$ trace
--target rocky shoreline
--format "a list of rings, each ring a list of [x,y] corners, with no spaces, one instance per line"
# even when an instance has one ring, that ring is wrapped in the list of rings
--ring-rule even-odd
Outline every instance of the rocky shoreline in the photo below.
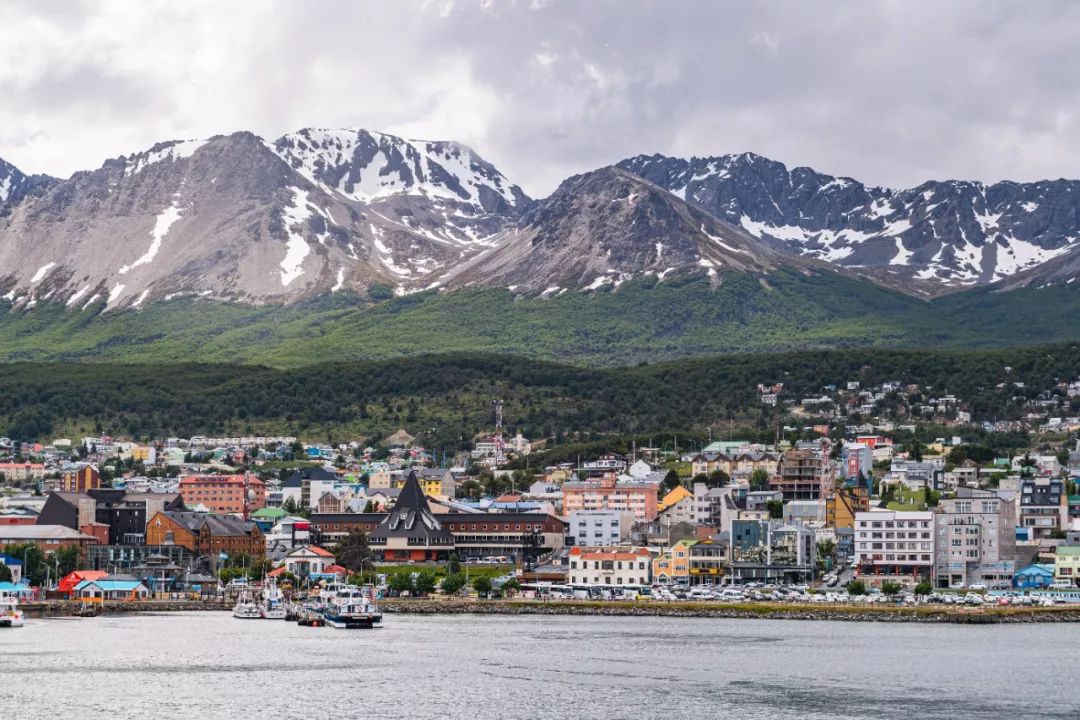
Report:
[[[903,622],[969,624],[1044,623],[1080,622],[1080,608],[955,608],[938,606],[896,607],[784,605],[763,603],[755,604],[616,602],[582,602],[494,601],[434,598],[430,599],[387,599],[379,605],[386,614],[488,614],[511,615],[575,615],[592,616],[804,620],[859,622]]]
[[[996,624],[1080,622],[1080,608],[1039,608],[1017,607],[961,608],[942,606],[896,607],[892,606],[847,606],[793,605],[774,603],[737,604],[705,603],[614,602],[505,600],[481,600],[461,598],[436,598],[408,599],[395,598],[382,600],[379,607],[387,614],[447,615],[460,614],[485,615],[523,615],[756,619],[869,622],[963,624]],[[101,606],[101,614],[118,614],[152,612],[230,611],[233,603],[223,601],[147,600],[138,602],[108,601]],[[62,617],[79,615],[80,604],[68,601],[51,601],[21,606],[28,617]]]

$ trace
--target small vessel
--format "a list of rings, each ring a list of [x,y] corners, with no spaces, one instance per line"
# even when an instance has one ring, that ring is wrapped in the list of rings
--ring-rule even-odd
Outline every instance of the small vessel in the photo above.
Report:
[[[13,594],[0,593],[0,627],[22,627],[24,623],[23,612],[17,608],[17,596]]]
[[[351,585],[341,585],[326,599],[325,621],[327,626],[342,629],[368,629],[381,624],[382,617],[375,600],[374,588],[367,586],[363,588]]]
[[[233,616],[242,619],[258,619],[262,617],[259,604],[254,599],[249,591],[243,590],[239,595],[233,610]]]
[[[261,591],[261,598],[259,604],[260,617],[264,619],[269,619],[284,620],[287,616],[287,612],[283,596],[280,590],[277,586],[275,578],[268,578]]]
[[[299,613],[297,620],[297,624],[301,626],[318,627],[323,627],[326,623],[324,616],[321,612],[311,608],[304,608]]]

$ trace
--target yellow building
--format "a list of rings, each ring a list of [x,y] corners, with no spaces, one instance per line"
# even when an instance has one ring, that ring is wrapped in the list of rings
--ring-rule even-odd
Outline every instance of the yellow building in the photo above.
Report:
[[[666,552],[659,555],[652,560],[652,576],[655,581],[665,583],[689,583],[690,553],[690,547],[697,541],[691,540],[682,540],[671,546]]]
[[[854,529],[855,513],[869,511],[869,497],[867,488],[861,486],[853,488],[837,487],[826,497],[826,527],[841,528]]]

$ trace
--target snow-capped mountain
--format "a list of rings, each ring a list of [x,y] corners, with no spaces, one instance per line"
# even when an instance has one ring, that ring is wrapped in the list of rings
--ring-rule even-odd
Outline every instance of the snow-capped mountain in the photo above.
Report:
[[[784,251],[687,204],[670,193],[633,174],[612,166],[567,179],[550,197],[537,203],[496,245],[450,271],[444,283],[448,286],[505,286],[513,291],[551,296],[573,290],[594,290],[616,288],[626,280],[651,276],[661,280],[673,274],[701,274],[717,280],[721,270],[766,271],[780,263],[801,264]]]
[[[781,163],[748,153],[716,157],[683,159],[658,155],[634,157],[620,162],[619,166],[658,184],[692,204],[761,238],[781,241],[797,253],[853,268],[861,268],[908,279],[924,293],[994,283],[1057,258],[1080,246],[1080,181],[1060,180],[1029,183],[1002,182],[991,185],[961,181],[928,182],[912,189],[896,190],[866,186],[850,178],[832,177],[801,166],[790,170]]]
[[[75,308],[103,302],[110,308],[140,306],[143,302],[185,295],[209,296],[255,302],[279,302],[348,288],[364,294],[376,282],[404,292],[426,286],[425,279],[486,248],[490,239],[511,224],[530,200],[492,166],[467,148],[454,143],[411,141],[361,130],[323,131],[302,130],[271,143],[245,132],[208,139],[162,142],[145,151],[107,161],[100,169],[57,181],[35,193],[14,195],[0,221],[0,295],[23,308],[47,299]],[[11,187],[23,188],[25,176],[12,174]]]

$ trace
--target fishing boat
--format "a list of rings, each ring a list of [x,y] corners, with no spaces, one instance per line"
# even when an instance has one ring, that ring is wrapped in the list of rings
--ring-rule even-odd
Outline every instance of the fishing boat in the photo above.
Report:
[[[334,593],[326,598],[326,609],[324,617],[327,626],[340,629],[368,629],[381,624],[382,616],[375,601],[374,588],[368,586],[362,587],[343,585],[338,587]]]
[[[23,612],[17,608],[17,595],[5,593],[0,593],[0,627],[23,627]]]
[[[264,619],[271,619],[282,620],[286,619],[287,612],[283,596],[274,579],[268,578],[261,591],[261,598],[259,604],[260,617]]]
[[[249,591],[243,590],[239,595],[233,610],[233,616],[242,619],[258,619],[262,617],[259,604],[254,599]]]

